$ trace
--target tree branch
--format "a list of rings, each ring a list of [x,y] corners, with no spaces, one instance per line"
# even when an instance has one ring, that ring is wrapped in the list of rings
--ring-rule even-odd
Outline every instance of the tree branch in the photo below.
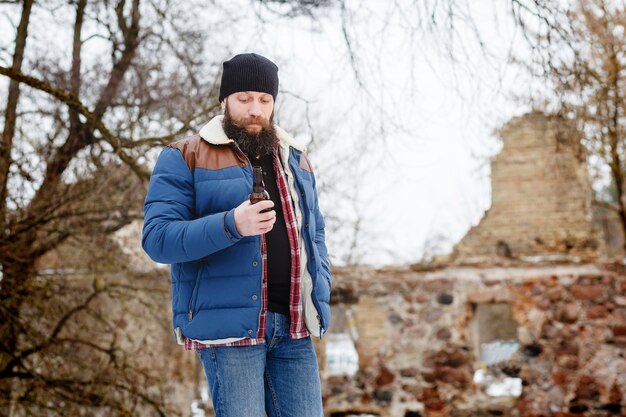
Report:
[[[97,115],[89,111],[75,96],[68,92],[52,86],[46,82],[5,67],[0,66],[0,75],[4,75],[9,77],[14,80],[46,93],[58,99],[70,107],[75,109],[87,119],[88,123],[92,124],[100,133],[105,141],[113,147],[114,152],[123,161],[141,178],[145,179],[149,178],[149,172],[143,167],[138,165],[131,156],[124,152],[125,148],[132,147],[132,143],[125,143],[118,137],[108,130],[108,129]]]
[[[12,372],[13,368],[21,363],[23,359],[24,359],[31,355],[47,348],[53,343],[56,337],[64,327],[71,317],[80,311],[86,309],[93,299],[101,293],[101,291],[96,290],[88,296],[86,300],[81,304],[78,305],[67,311],[57,324],[47,339],[41,343],[30,348],[22,351],[16,356],[13,357],[4,367],[0,372],[0,379],[4,378],[8,374]]]
[[[121,57],[113,66],[107,85],[102,91],[93,113],[99,119],[102,117],[110,105],[124,76],[132,61],[139,43],[139,0],[134,0],[133,5],[131,19],[131,26],[127,27],[124,17],[122,13],[125,1],[120,0],[116,9],[118,19],[118,23],[124,37],[124,50]]]
[[[81,75],[81,51],[82,45],[81,38],[82,26],[86,4],[86,0],[80,0],[77,6],[76,16],[74,28],[71,75],[70,86],[70,93],[76,97],[80,97]],[[70,131],[77,133],[80,129],[80,122],[77,111],[70,107]]]

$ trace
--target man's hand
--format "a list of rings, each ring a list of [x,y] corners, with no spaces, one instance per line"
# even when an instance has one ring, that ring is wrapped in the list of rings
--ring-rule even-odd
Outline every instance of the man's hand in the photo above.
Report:
[[[276,211],[271,209],[275,205],[271,200],[265,200],[252,205],[248,199],[234,209],[234,219],[237,230],[242,236],[249,236],[263,234],[268,232],[272,229],[276,219]],[[269,211],[264,213],[260,212],[265,209],[270,209]]]

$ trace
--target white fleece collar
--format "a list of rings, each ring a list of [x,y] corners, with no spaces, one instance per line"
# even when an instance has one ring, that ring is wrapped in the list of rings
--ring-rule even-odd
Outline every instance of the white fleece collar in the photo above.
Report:
[[[199,134],[202,138],[204,140],[211,144],[218,145],[222,145],[234,142],[234,141],[228,138],[224,132],[222,125],[223,115],[216,116],[201,128]],[[274,125],[276,132],[282,146],[286,145],[294,148],[302,152],[306,152],[306,147],[295,141],[288,133],[278,126]]]

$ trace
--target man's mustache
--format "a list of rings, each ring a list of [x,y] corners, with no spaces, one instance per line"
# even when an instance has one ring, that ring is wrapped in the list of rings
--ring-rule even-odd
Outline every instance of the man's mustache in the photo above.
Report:
[[[258,124],[265,128],[269,127],[269,120],[265,118],[258,116],[260,117],[252,117],[248,116],[240,119],[234,122],[235,125],[239,127],[244,128],[249,125],[252,124]]]

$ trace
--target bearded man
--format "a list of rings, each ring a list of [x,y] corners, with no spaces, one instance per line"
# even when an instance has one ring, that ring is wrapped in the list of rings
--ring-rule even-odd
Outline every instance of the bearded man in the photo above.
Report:
[[[278,89],[278,67],[269,59],[254,53],[237,55],[224,63],[219,98],[225,116],[214,117],[196,134],[173,143],[162,150],[152,174],[145,202],[145,215],[142,244],[144,249],[154,261],[171,265],[173,325],[178,342],[187,349],[196,351],[204,367],[216,417],[258,417],[267,416],[318,417],[323,416],[319,372],[311,336],[322,337],[331,322],[329,301],[332,280],[325,242],[324,221],[319,209],[315,178],[303,147],[272,121]],[[265,185],[271,199],[252,205],[249,201],[253,183],[252,166],[261,166]]]

